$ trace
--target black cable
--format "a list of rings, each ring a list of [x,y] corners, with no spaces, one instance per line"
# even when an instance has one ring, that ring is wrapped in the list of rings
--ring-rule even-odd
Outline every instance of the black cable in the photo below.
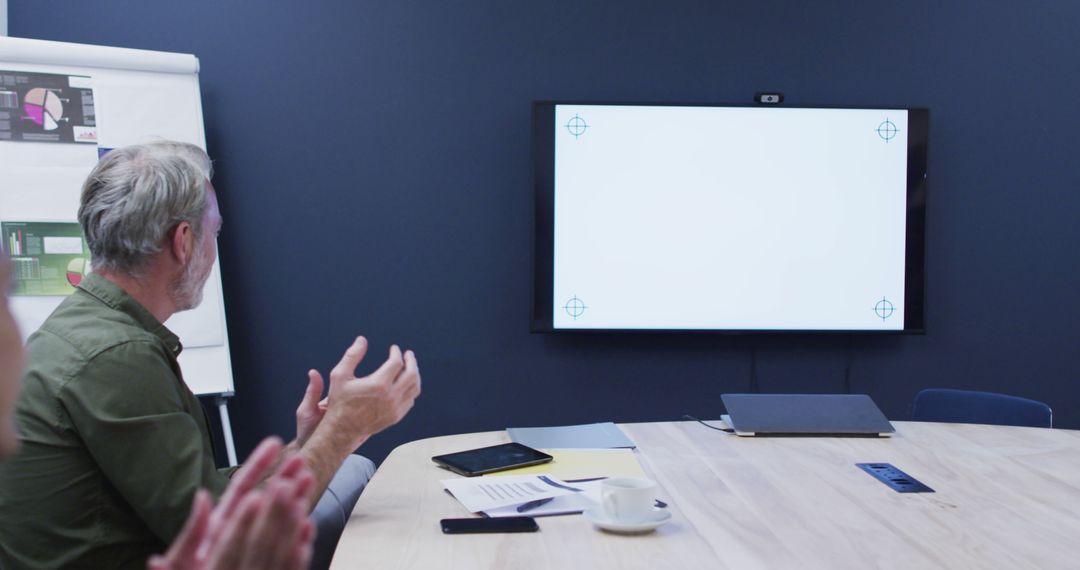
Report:
[[[732,433],[735,431],[733,429],[716,427],[706,423],[698,418],[691,416],[687,414],[683,414],[683,419],[686,420],[698,422],[708,428],[728,433]]]

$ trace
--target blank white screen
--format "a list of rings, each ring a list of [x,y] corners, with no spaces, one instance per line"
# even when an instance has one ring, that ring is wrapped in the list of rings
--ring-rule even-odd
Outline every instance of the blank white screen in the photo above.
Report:
[[[553,327],[562,329],[897,330],[904,329],[905,229],[908,113],[902,110],[812,109],[557,105],[555,113],[554,240]],[[887,119],[896,132],[879,129]]]

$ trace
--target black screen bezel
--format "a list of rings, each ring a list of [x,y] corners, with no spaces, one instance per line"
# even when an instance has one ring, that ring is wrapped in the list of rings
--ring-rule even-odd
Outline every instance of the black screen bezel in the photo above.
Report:
[[[928,126],[929,110],[925,108],[822,106],[790,106],[732,105],[705,103],[648,103],[559,101],[533,101],[532,118],[534,209],[532,300],[530,330],[535,333],[637,333],[750,334],[846,334],[897,335],[926,333],[926,205]],[[903,110],[908,112],[907,210],[906,220],[904,326],[899,330],[859,329],[656,329],[652,328],[622,329],[613,328],[561,329],[553,327],[554,161],[555,109],[559,105],[750,108],[768,108],[880,110]]]

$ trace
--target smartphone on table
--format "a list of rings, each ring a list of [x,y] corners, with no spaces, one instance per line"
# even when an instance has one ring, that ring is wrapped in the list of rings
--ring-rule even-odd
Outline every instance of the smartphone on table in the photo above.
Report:
[[[513,517],[471,518],[455,518],[443,519],[440,522],[444,534],[490,533],[533,532],[539,530],[534,518],[525,516]]]

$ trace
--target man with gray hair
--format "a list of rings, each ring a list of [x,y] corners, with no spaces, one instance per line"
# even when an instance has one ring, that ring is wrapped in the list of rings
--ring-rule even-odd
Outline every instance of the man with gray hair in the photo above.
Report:
[[[143,568],[149,555],[159,553],[179,534],[198,488],[205,488],[216,498],[224,492],[233,471],[215,469],[207,423],[198,400],[185,385],[176,359],[182,348],[179,339],[162,324],[174,313],[196,307],[216,257],[216,237],[222,225],[207,155],[195,146],[164,141],[113,150],[100,161],[83,185],[79,217],[91,254],[92,272],[29,339],[23,389],[16,407],[22,451],[0,469],[0,564],[4,569],[69,567]],[[367,340],[358,336],[329,375],[329,395],[321,400],[324,382],[318,371],[310,370],[308,387],[297,412],[297,436],[280,455],[299,455],[316,480],[309,501],[315,511],[340,466],[368,437],[401,420],[421,391],[416,355],[392,345],[388,359],[371,375],[356,379],[355,370],[367,351]],[[325,551],[313,567],[327,565],[330,554]],[[322,543],[332,550],[336,537]]]

